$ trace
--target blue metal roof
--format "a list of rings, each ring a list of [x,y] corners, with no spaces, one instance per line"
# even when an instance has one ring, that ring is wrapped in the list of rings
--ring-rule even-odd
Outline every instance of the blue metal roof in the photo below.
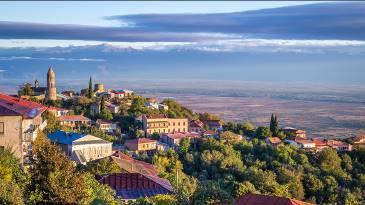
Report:
[[[59,130],[55,132],[48,135],[48,137],[51,141],[56,142],[62,144],[64,144],[71,145],[73,141],[77,140],[85,136],[85,134],[74,133],[62,131]]]

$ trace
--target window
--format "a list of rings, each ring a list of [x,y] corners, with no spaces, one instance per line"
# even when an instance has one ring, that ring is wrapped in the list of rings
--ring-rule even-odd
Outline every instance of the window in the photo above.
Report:
[[[4,134],[4,130],[5,130],[4,126],[4,122],[0,122],[0,134]]]
[[[5,147],[4,146],[0,146],[0,151],[4,151],[5,149]]]
[[[180,122],[178,122],[178,126],[180,126]]]
[[[185,122],[183,122],[184,127],[185,126]]]
[[[0,134],[4,134],[4,122],[0,122]]]

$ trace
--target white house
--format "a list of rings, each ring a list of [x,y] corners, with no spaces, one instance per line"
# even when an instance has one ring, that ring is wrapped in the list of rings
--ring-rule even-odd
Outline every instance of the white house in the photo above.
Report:
[[[54,143],[61,147],[62,151],[63,151],[69,156],[71,160],[75,161],[78,164],[86,164],[87,162],[107,157],[112,155],[112,142],[106,141],[91,135],[86,134],[72,133],[61,131],[57,131],[53,133],[48,135],[48,138]]]

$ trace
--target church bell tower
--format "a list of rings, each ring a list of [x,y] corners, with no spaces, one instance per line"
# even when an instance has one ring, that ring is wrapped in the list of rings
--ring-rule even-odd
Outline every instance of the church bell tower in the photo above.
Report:
[[[51,66],[48,71],[47,74],[47,101],[53,100],[51,101],[57,100],[56,88],[55,79],[55,74],[53,70],[52,66]]]

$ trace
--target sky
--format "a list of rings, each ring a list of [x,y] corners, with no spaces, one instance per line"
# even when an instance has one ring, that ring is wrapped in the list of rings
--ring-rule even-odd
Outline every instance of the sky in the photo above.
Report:
[[[60,1],[51,2],[41,1],[4,1],[0,3],[0,22],[21,22],[51,24],[70,24],[90,26],[111,27],[122,27],[127,26],[116,20],[105,19],[111,16],[141,14],[183,14],[192,13],[196,14],[217,13],[224,13],[237,12],[270,8],[275,8],[285,6],[301,5],[317,3],[316,1],[243,1],[214,1],[210,2],[204,1],[183,1],[171,2],[165,1],[161,2],[155,1],[145,1],[141,2],[135,1],[126,2],[111,1],[97,2],[93,1],[89,2],[81,1],[68,1],[64,2]],[[26,47],[31,46],[35,46],[40,47],[45,46],[49,47],[56,46],[83,45],[94,45],[106,42],[100,41],[85,40],[79,39],[75,40],[33,39],[26,39],[26,37],[21,37],[25,40],[17,41],[15,36],[10,42],[8,39],[2,41],[0,36],[0,47],[17,47],[21,45]]]
[[[358,83],[365,84],[363,80],[365,59],[365,2],[266,1],[256,1],[252,2],[242,1],[202,1],[156,2],[148,1],[118,2],[75,2],[71,1],[59,2],[16,2],[0,2],[0,84],[15,84],[26,81],[31,82],[38,78],[41,83],[48,67],[53,64],[59,82],[69,82],[87,78],[91,75],[111,81],[125,78],[132,79],[174,79],[259,81],[339,83],[345,84]]]

